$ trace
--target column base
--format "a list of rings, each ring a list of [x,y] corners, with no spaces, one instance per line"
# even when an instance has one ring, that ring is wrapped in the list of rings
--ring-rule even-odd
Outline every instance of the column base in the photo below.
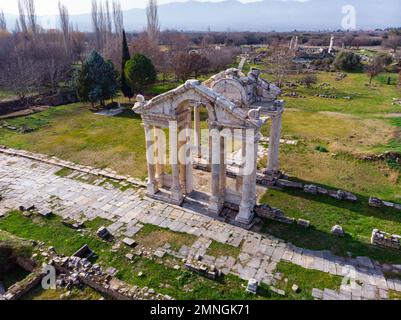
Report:
[[[147,185],[147,192],[148,196],[152,196],[156,194],[159,190],[156,182],[148,182]]]
[[[162,175],[156,176],[156,180],[158,184],[159,187],[163,188],[164,186],[164,180],[165,174],[160,174]]]
[[[283,172],[279,170],[278,171],[266,169],[263,173],[266,177],[270,178],[279,179],[283,176]]]
[[[211,197],[209,203],[208,213],[211,215],[215,216],[219,216],[223,208],[224,204],[218,197]]]
[[[241,206],[238,214],[235,219],[236,223],[240,223],[239,224],[248,226],[254,223],[254,212],[248,207],[243,207]]]
[[[177,205],[181,205],[182,204],[184,199],[183,195],[180,190],[171,190],[170,202],[173,204]]]

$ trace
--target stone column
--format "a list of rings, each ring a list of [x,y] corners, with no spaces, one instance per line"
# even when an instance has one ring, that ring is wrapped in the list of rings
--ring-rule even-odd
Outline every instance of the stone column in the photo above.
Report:
[[[146,145],[146,152],[147,162],[148,174],[147,191],[150,196],[155,194],[159,191],[158,190],[157,182],[155,177],[156,171],[155,159],[154,154],[155,153],[153,141],[153,133],[152,129],[150,125],[145,124],[144,127],[145,131]]]
[[[208,162],[207,166],[209,170],[211,170],[212,164],[212,154],[213,146],[211,134],[209,129],[208,146],[208,154],[209,152],[208,158]]]
[[[159,187],[163,187],[164,185],[165,170],[166,158],[166,140],[164,134],[164,133],[161,128],[155,128],[155,140],[157,151],[156,175],[156,179]]]
[[[239,169],[238,174],[236,180],[236,191],[242,193],[243,183],[243,171],[244,163],[242,163],[240,168]],[[246,152],[246,141],[244,137],[243,137],[241,150],[242,160],[240,161],[245,162]]]
[[[186,192],[187,194],[191,193],[194,189],[193,184],[193,160],[192,145],[191,136],[193,123],[192,122],[192,115],[191,110],[189,110],[188,115],[187,123],[186,136],[186,186]]]
[[[195,158],[200,158],[201,156],[201,138],[200,119],[200,110],[201,106],[200,104],[196,104],[194,108],[194,138],[195,154]]]
[[[252,180],[251,191],[251,195],[250,197],[252,202],[251,205],[252,211],[253,209],[257,202],[256,188],[257,168],[258,156],[259,140],[260,136],[258,132],[256,139],[255,137],[254,150],[254,169],[252,173]]]
[[[170,159],[172,171],[172,178],[171,195],[171,199],[173,203],[177,204],[181,204],[183,196],[180,184],[179,169],[178,153],[177,132],[177,126],[171,127],[170,132]]]
[[[181,135],[179,135],[178,144],[178,150],[179,170],[179,177],[181,188],[181,189],[184,193],[186,189],[186,162],[185,164],[186,158],[186,136],[183,137],[181,132]],[[183,127],[180,127],[180,131],[183,130],[187,130]]]
[[[211,159],[210,163],[211,167],[211,177],[210,184],[211,194],[209,202],[209,213],[217,216],[220,212],[221,208],[220,185],[220,137],[215,134],[213,137],[209,135],[209,142],[211,145],[209,152],[211,155]]]
[[[272,117],[272,121],[271,126],[269,142],[269,149],[268,158],[267,173],[273,175],[279,173],[279,151],[281,135],[282,117],[281,112],[279,115]]]
[[[242,224],[247,225],[251,224],[253,220],[254,214],[254,195],[256,192],[256,182],[254,178],[255,175],[257,158],[254,157],[257,156],[257,144],[255,144],[253,139],[246,139],[246,152],[247,154],[246,161],[252,161],[253,164],[251,172],[244,172],[243,180],[242,197],[239,209],[239,212],[236,218],[236,221]],[[246,164],[249,166],[249,163]]]
[[[224,206],[224,202],[226,194],[226,156],[225,141],[225,137],[221,136],[220,137],[220,169],[219,182],[220,182],[219,189],[219,193],[221,198],[220,200]]]

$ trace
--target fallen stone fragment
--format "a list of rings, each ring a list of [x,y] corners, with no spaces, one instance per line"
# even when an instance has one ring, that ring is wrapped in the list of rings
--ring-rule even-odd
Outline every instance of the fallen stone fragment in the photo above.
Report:
[[[382,207],[383,205],[383,201],[378,198],[374,197],[370,197],[369,200],[369,206],[374,207]]]
[[[302,219],[298,219],[297,224],[302,227],[306,228],[310,227],[310,221]]]
[[[100,238],[105,239],[110,236],[110,233],[106,227],[103,226],[98,229],[97,234]]]
[[[259,284],[257,280],[252,278],[250,279],[249,280],[247,286],[246,291],[251,293],[253,294],[257,294],[257,292]]]
[[[343,237],[345,233],[344,232],[343,228],[341,226],[337,225],[336,225],[332,227],[331,232],[334,235],[341,237]]]
[[[293,292],[298,293],[299,292],[299,288],[298,285],[294,284],[293,284],[292,288]]]
[[[128,246],[132,247],[136,245],[136,244],[135,240],[134,240],[130,238],[126,237],[127,238],[124,238],[122,242]]]

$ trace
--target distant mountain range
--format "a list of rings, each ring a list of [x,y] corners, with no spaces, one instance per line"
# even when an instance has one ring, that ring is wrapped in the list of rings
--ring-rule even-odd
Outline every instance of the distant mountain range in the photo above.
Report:
[[[208,30],[217,31],[282,31],[305,30],[311,31],[324,30],[334,30],[341,29],[341,23],[343,18],[342,9],[344,5],[352,5],[356,8],[357,29],[371,29],[401,26],[401,0],[312,0],[304,2],[295,1],[265,0],[245,4],[234,0],[228,0],[220,2],[200,2],[192,1],[171,3],[159,6],[159,12],[162,29],[173,29],[189,31],[204,31]],[[129,31],[142,31],[146,24],[146,18],[145,9],[132,9],[124,12],[124,18],[125,28]],[[71,16],[71,20],[83,31],[91,31],[91,18],[90,14]],[[44,28],[54,28],[57,23],[57,16],[40,16],[39,21]],[[6,17],[10,26],[14,26],[17,16],[7,14]]]

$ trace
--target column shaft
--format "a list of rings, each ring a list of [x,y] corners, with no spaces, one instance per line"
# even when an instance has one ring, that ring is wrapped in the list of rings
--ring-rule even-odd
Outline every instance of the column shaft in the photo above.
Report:
[[[150,126],[149,125],[145,125],[144,127],[145,131],[146,145],[146,155],[147,159],[148,177],[147,190],[150,195],[156,194],[158,190],[156,179],[155,180],[156,169],[154,153],[155,153],[154,147],[153,136],[153,132]]]
[[[201,156],[201,139],[200,120],[200,105],[195,105],[194,110],[194,138],[195,154],[195,158],[200,158]]]

